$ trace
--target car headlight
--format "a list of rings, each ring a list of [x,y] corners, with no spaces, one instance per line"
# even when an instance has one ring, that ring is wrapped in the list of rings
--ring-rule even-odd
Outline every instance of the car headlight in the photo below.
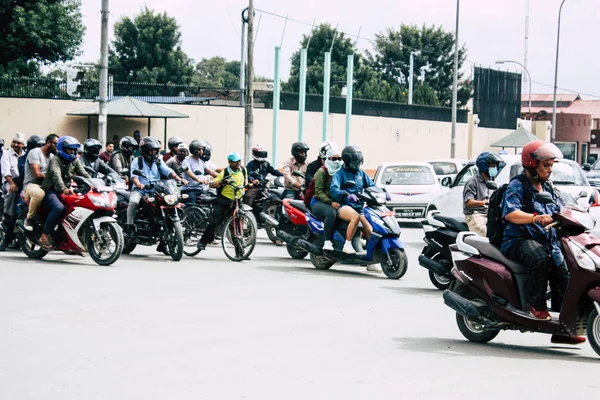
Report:
[[[178,200],[177,195],[171,194],[167,194],[169,195],[164,196],[164,200],[167,205],[172,206],[176,204],[177,204]]]
[[[600,266],[600,259],[597,255],[581,246],[573,241],[569,240],[568,243],[569,247],[573,254],[579,266],[587,270],[591,271],[595,271],[597,266]]]
[[[110,206],[108,199],[107,200],[105,196],[99,195],[97,196],[91,196],[89,197],[93,204],[96,206],[105,208],[109,208]]]

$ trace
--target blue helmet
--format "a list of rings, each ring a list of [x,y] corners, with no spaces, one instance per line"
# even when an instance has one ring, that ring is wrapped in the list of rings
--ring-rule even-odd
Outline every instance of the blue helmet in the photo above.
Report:
[[[480,173],[481,172],[488,173],[489,169],[489,164],[499,164],[502,162],[502,158],[496,153],[492,152],[483,152],[477,157],[476,161],[476,165]]]
[[[70,154],[66,153],[65,149],[72,149],[76,150],[80,147],[80,143],[76,138],[69,136],[65,136],[60,138],[57,144],[57,151],[58,149],[57,155],[61,158],[68,163],[70,163],[76,160],[77,156],[76,151],[74,154]]]

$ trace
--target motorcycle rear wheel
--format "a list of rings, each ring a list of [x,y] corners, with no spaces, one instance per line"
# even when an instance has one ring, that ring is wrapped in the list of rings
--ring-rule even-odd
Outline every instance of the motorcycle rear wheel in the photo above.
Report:
[[[438,274],[432,271],[429,271],[429,276],[430,280],[434,286],[440,290],[445,290],[449,288],[453,280],[449,277]],[[442,258],[441,253],[437,253],[431,257],[432,260],[440,262],[449,262]]]
[[[300,260],[306,258],[309,253],[308,252],[304,250],[288,244],[286,247],[288,254],[294,259]]]
[[[310,260],[314,267],[319,270],[327,270],[331,268],[335,263],[335,261],[323,256],[311,253],[310,256]]]
[[[587,337],[593,350],[600,356],[600,315],[595,307],[590,313],[588,317],[587,324]]]
[[[466,317],[456,313],[456,319],[457,325],[460,331],[467,340],[478,343],[486,343],[494,339],[499,334],[499,330],[485,329],[485,326],[480,322],[469,317]],[[468,299],[475,303],[486,304],[482,300],[475,298],[473,299]]]
[[[24,233],[19,233],[19,240],[21,248],[27,257],[34,259],[40,259],[44,257],[49,252],[45,249],[36,243],[29,241]]]
[[[92,232],[87,239],[87,250],[93,261],[102,266],[108,266],[114,263],[120,256],[123,250],[124,242],[123,234],[121,229],[115,221],[114,223],[104,223],[100,225],[99,232],[101,237],[97,237],[95,232]],[[110,242],[114,244],[114,246],[110,246]],[[105,252],[109,253],[105,256],[104,256]]]

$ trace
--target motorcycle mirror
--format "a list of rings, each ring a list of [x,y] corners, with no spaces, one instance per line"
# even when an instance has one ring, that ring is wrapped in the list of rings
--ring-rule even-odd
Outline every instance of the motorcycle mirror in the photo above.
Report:
[[[353,181],[347,181],[342,184],[342,189],[348,189],[356,186],[356,183]]]
[[[582,165],[582,169],[587,172],[591,170],[591,165],[589,163],[585,163],[583,164]]]
[[[292,171],[292,175],[297,177],[301,177],[304,178],[304,175],[302,174],[298,171],[294,171],[293,173]]]
[[[498,186],[496,182],[492,181],[487,181],[486,183],[486,187],[491,190],[497,190]]]
[[[94,175],[96,174],[96,171],[92,168],[88,166],[85,166],[84,168],[89,174]]]
[[[589,201],[590,204],[595,204],[599,201],[598,200],[599,195],[597,190],[593,190],[590,196]]]
[[[537,193],[535,197],[536,201],[544,205],[554,203],[554,201],[551,194],[547,192],[543,192],[541,193]]]
[[[85,178],[78,176],[74,176],[73,179],[74,182],[78,184],[78,185],[86,183],[85,182]]]
[[[142,177],[146,177],[147,178],[145,174],[144,174],[142,170],[136,169],[134,169],[132,173],[134,173],[132,174],[138,176]]]
[[[196,175],[203,175],[203,172],[199,170],[196,170],[192,172]]]
[[[118,172],[122,175],[127,175],[129,174],[129,170],[127,169],[122,169]]]
[[[183,166],[179,168],[179,173],[187,172],[189,170],[189,166],[185,165],[187,166]]]

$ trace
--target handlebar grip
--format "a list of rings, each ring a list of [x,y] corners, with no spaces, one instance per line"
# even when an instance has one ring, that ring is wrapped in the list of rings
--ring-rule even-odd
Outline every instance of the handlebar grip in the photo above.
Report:
[[[560,222],[556,221],[548,225],[543,228],[547,231],[553,227],[559,225],[559,223]]]

